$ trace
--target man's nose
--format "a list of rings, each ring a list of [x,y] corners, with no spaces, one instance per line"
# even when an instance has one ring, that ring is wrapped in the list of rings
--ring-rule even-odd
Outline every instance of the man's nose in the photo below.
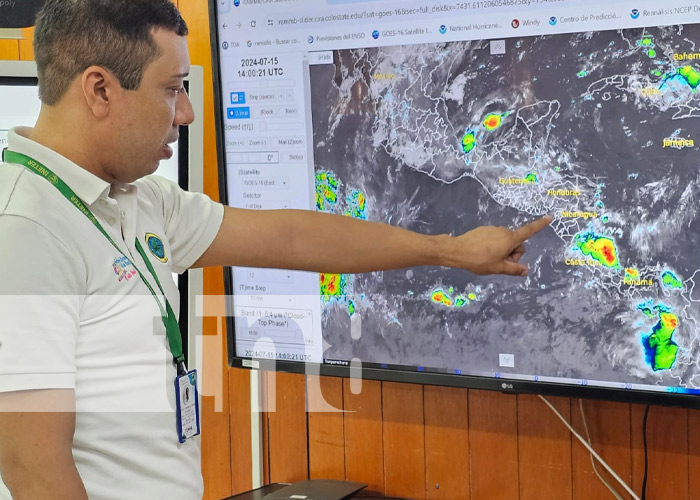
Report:
[[[178,95],[178,99],[176,107],[175,125],[189,125],[194,121],[195,117],[194,111],[191,102],[187,93],[183,92]]]

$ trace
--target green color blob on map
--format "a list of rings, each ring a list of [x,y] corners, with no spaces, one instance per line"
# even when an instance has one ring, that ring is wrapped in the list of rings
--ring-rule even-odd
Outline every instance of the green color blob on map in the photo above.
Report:
[[[682,289],[683,285],[682,281],[677,278],[672,272],[667,270],[662,273],[662,281],[663,285],[667,288]]]
[[[454,303],[451,297],[443,290],[437,289],[431,293],[431,299],[434,303],[442,305],[448,307],[452,307]]]
[[[465,306],[467,303],[468,305],[468,300],[464,297],[460,295],[455,298],[455,307],[458,308]]]
[[[639,272],[637,269],[633,268],[629,268],[625,269],[625,274],[626,278],[631,279],[637,279],[639,276]]]
[[[686,79],[691,88],[696,89],[700,83],[700,73],[690,66],[683,66],[678,71],[681,76]]]
[[[359,190],[351,190],[351,194],[346,197],[348,208],[344,213],[344,215],[358,219],[367,220],[366,202],[366,198],[363,192]]]
[[[643,38],[637,42],[638,44],[639,45],[647,47],[651,47],[654,46],[653,39],[650,37],[645,37]]]
[[[485,128],[490,131],[494,131],[501,126],[502,122],[503,115],[495,113],[491,113],[486,116],[483,122]]]
[[[578,72],[576,76],[579,78],[583,78],[589,75],[587,70],[580,70],[582,71]]]
[[[643,342],[646,353],[646,359],[654,371],[671,369],[675,362],[679,346],[672,340],[672,336],[678,325],[678,319],[676,315],[668,312],[659,312],[659,322],[654,326],[650,335],[645,338]]]
[[[638,308],[643,314],[649,318],[654,318],[654,314],[652,310],[648,307],[644,306],[638,306]]]
[[[472,293],[469,293],[467,296],[469,300],[476,300],[477,298],[476,294]]]
[[[350,316],[353,316],[356,310],[356,309],[355,305],[353,301],[349,301],[348,306],[348,312]]]
[[[537,175],[533,173],[529,173],[525,178],[525,181],[528,183],[537,183],[538,181]]]
[[[578,249],[586,256],[590,256],[604,266],[610,268],[615,268],[619,267],[617,255],[617,250],[613,239],[590,232],[577,234],[574,241]]]
[[[659,70],[651,70],[650,73],[656,76],[661,76],[662,74],[663,73]]]
[[[468,131],[464,136],[462,140],[462,148],[464,153],[467,154],[473,150],[476,145],[476,137],[474,131]]]
[[[652,49],[651,48],[648,52],[648,56],[651,58],[657,57],[656,56],[656,51]]]
[[[320,280],[321,296],[333,296],[338,297],[346,294],[347,280],[347,276],[343,274],[334,274],[320,273]]]
[[[339,182],[332,173],[324,171],[320,171],[315,174],[316,194],[316,208],[320,211],[331,211],[333,207],[337,204],[338,199],[337,194]]]

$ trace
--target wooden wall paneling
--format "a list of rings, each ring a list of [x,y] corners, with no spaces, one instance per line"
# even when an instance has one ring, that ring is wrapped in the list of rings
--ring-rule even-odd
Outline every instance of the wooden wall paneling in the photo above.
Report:
[[[19,60],[19,42],[16,40],[0,40],[0,60]]]
[[[700,497],[700,410],[692,409],[688,411],[688,460],[689,482],[689,492]]]
[[[426,481],[426,499],[431,500],[470,500],[469,463],[468,400],[468,391],[463,389],[429,386],[424,386],[425,443]]]
[[[276,372],[276,379],[276,406],[275,411],[268,414],[269,450],[269,469],[271,482],[293,482],[308,479],[307,435],[306,418],[305,375]]]
[[[520,500],[560,500],[572,498],[571,433],[560,420],[537,395],[518,395],[518,440],[519,460]],[[549,397],[550,401],[565,418],[570,422],[570,399]]]
[[[30,61],[34,60],[33,41],[34,28],[27,28],[22,30],[23,39],[19,41],[19,56],[20,60]]]
[[[231,495],[232,490],[231,467],[231,457],[229,384],[225,335],[225,303],[223,295],[211,295],[207,293],[207,282],[204,286],[203,311],[202,366],[200,370],[202,389],[201,411],[202,427],[202,469],[205,487],[204,500],[216,500]],[[249,426],[250,418],[242,420],[241,425]]]
[[[270,462],[269,452],[270,448],[269,437],[269,423],[268,402],[270,397],[269,384],[269,379],[275,376],[275,374],[267,371],[261,371],[261,385],[263,406],[262,423],[262,438],[263,454],[262,458],[263,470],[263,484],[270,484],[270,472],[269,468]]]
[[[335,377],[322,377],[310,374],[307,378],[307,399],[309,474],[310,479],[345,479],[344,427],[343,416],[343,382],[341,378]]]
[[[689,490],[688,451],[688,410],[668,407],[651,406],[647,426],[647,436],[649,462],[646,498],[651,499],[682,499],[691,498]],[[635,492],[641,492],[644,469],[644,458],[642,428],[644,405],[632,405],[631,419],[633,480]],[[698,498],[698,491],[692,493]]]
[[[468,410],[471,498],[475,500],[515,500],[519,498],[519,481],[517,427],[517,398],[513,395],[506,395],[490,391],[468,390]]]
[[[345,469],[346,480],[361,482],[368,484],[368,490],[380,493],[385,493],[384,458],[382,416],[382,385],[380,381],[363,380],[360,394],[352,394],[350,379],[343,379],[343,396],[345,440]]]
[[[251,405],[250,370],[231,368],[228,372],[229,380],[230,426],[231,443],[230,448],[231,491],[233,495],[252,489],[253,485],[252,480],[251,429]],[[225,435],[219,438],[224,439]]]
[[[245,484],[252,476],[243,468],[233,467],[232,456],[239,457],[240,449],[231,446],[239,447],[239,441],[232,441],[231,430],[234,423],[238,435],[250,431],[250,416],[241,417],[239,405],[250,404],[240,400],[245,399],[245,390],[239,386],[229,387],[225,316],[225,306],[223,294],[223,271],[219,268],[203,269],[204,316],[203,323],[203,392],[201,413],[202,425],[202,469],[205,486],[205,500],[224,498],[224,493],[232,494],[232,485]],[[216,304],[216,308],[209,310],[208,304]],[[231,410],[237,421],[231,422]],[[249,444],[245,452],[250,454]]]
[[[425,499],[425,453],[423,399],[423,387],[419,385],[385,382],[382,385],[383,431],[385,483],[386,495],[418,499]]]
[[[203,125],[205,141],[204,146],[204,192],[215,200],[219,199],[217,158],[216,149],[216,132],[214,115],[213,86],[208,6],[208,2],[204,0],[179,0],[179,8],[189,27],[188,41],[191,63],[204,67],[204,116],[195,118],[204,121]],[[223,294],[223,281],[221,277],[221,271],[217,270],[218,275],[217,284]]]
[[[593,448],[628,485],[632,487],[630,408],[629,404],[590,400],[583,400],[583,406]],[[605,498],[611,494],[595,474],[592,466],[589,452],[576,438],[572,438],[572,464],[574,500],[588,500],[592,498]],[[572,399],[571,410],[571,420],[573,427],[586,439],[586,433],[581,415],[579,399]],[[623,488],[600,464],[596,462],[597,469],[610,485],[625,499],[632,498]]]

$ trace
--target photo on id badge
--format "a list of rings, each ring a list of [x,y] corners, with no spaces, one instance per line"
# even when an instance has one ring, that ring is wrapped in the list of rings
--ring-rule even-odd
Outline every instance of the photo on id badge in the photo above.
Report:
[[[184,443],[186,439],[200,434],[199,411],[196,384],[196,371],[192,370],[187,375],[177,376],[175,385],[177,396],[177,414],[178,436],[180,442]]]

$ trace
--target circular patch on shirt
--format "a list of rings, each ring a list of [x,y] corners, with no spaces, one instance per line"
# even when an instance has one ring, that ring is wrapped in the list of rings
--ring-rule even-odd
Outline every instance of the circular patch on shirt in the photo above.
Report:
[[[145,237],[146,242],[149,249],[152,254],[160,261],[164,263],[168,261],[165,251],[164,245],[160,237],[156,235],[151,233],[147,233]]]

